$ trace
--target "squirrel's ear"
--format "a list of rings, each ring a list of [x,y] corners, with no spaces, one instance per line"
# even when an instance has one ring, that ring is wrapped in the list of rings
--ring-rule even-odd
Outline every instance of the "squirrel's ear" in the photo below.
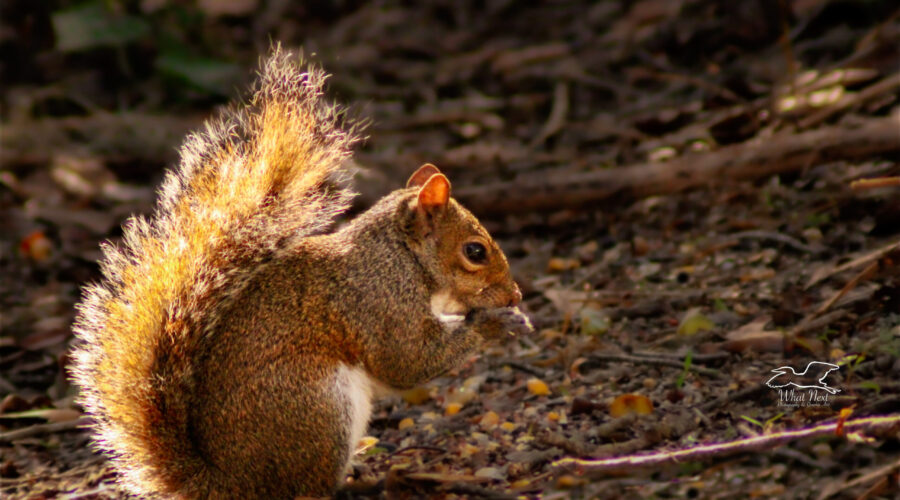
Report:
[[[450,182],[443,174],[437,173],[429,177],[419,191],[417,208],[428,213],[432,213],[443,208],[448,203],[450,196]]]
[[[408,188],[415,186],[423,186],[434,174],[440,174],[439,169],[434,165],[426,163],[416,170],[408,180],[406,186]]]

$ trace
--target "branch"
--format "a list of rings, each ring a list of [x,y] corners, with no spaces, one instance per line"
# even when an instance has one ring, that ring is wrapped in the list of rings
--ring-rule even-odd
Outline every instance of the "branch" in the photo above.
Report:
[[[508,182],[499,182],[459,189],[454,196],[475,213],[482,215],[493,213],[516,213],[581,207],[585,204],[617,196],[635,199],[653,195],[677,192],[729,180],[749,180],[803,169],[818,163],[840,160],[855,161],[881,154],[900,151],[900,117],[895,113],[888,117],[864,119],[854,126],[837,125],[799,133],[787,130],[768,138],[757,138],[744,143],[723,147],[715,151],[699,154],[689,154],[664,163],[647,163],[561,176],[546,171]]]
[[[775,447],[801,438],[834,435],[841,424],[837,421],[812,427],[783,431],[725,442],[697,446],[680,450],[660,451],[647,454],[629,455],[604,459],[592,459],[564,458],[552,463],[553,468],[564,469],[574,468],[591,473],[600,473],[653,466],[684,461],[694,461]],[[848,420],[843,423],[843,432],[847,433],[861,430],[870,431],[900,427],[900,415],[887,415]]]

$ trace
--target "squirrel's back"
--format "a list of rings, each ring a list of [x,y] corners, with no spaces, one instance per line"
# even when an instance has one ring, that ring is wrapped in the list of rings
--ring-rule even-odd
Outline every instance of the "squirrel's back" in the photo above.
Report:
[[[187,417],[194,384],[191,360],[202,337],[215,331],[217,312],[252,279],[252,271],[298,246],[303,238],[324,231],[338,214],[346,210],[354,193],[343,187],[345,174],[343,165],[356,138],[351,129],[341,128],[341,111],[320,101],[325,75],[320,69],[304,69],[296,58],[277,49],[263,66],[257,87],[246,105],[226,111],[221,119],[207,123],[205,131],[191,135],[181,149],[181,164],[166,176],[155,212],[149,217],[135,217],[126,222],[122,246],[105,245],[101,282],[87,288],[73,329],[80,342],[75,351],[74,381],[81,387],[81,403],[93,418],[96,443],[109,455],[130,491],[188,497],[215,495],[209,488],[216,480],[205,476],[218,473],[194,451]]]

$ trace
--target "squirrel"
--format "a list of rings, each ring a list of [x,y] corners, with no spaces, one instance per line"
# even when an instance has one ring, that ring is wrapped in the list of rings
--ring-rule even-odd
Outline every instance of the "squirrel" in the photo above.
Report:
[[[179,166],[166,174],[153,215],[133,217],[124,224],[122,245],[103,244],[102,281],[86,287],[73,328],[76,337],[71,378],[80,390],[79,402],[90,416],[95,447],[107,454],[122,486],[133,495],[169,498],[284,498],[331,495],[340,485],[372,411],[373,392],[380,387],[408,389],[442,374],[461,363],[487,340],[533,331],[528,319],[517,306],[523,298],[500,248],[474,216],[450,196],[450,182],[434,165],[425,164],[406,183],[342,226],[334,220],[348,209],[353,197],[346,164],[359,132],[339,106],[322,102],[325,72],[276,47],[264,62],[248,102],[230,108],[184,141]]]

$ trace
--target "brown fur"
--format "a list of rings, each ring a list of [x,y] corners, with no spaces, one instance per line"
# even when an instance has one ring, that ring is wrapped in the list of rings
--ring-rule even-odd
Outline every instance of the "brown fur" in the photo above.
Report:
[[[126,224],[124,248],[105,247],[102,283],[87,288],[74,329],[81,342],[75,352],[74,380],[81,388],[81,402],[94,419],[96,445],[110,456],[126,488],[135,494],[183,498],[227,497],[268,498],[329,494],[339,483],[350,454],[357,394],[340,368],[360,369],[375,381],[394,387],[413,387],[450,369],[488,337],[531,328],[515,307],[521,297],[502,253],[476,219],[449,197],[450,183],[436,170],[421,170],[407,188],[394,192],[337,232],[324,234],[336,215],[347,209],[352,193],[343,187],[343,163],[356,136],[338,127],[338,111],[319,102],[325,75],[318,69],[306,71],[278,49],[263,67],[260,82],[249,103],[187,139],[179,168],[167,176],[156,213],[150,218],[135,217]],[[486,261],[473,264],[460,249],[472,240],[485,244]]]

